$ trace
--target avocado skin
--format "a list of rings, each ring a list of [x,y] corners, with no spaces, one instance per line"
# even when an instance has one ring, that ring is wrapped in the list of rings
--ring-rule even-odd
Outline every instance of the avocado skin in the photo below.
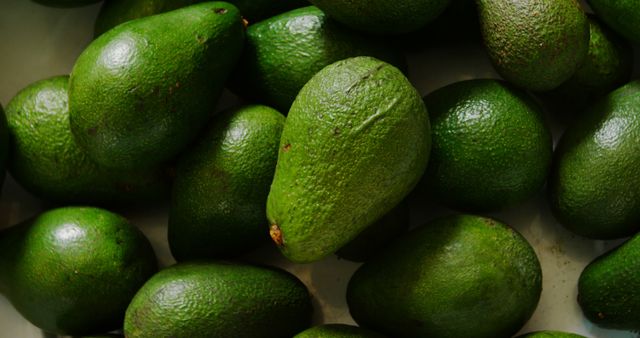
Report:
[[[487,79],[478,79],[458,82],[439,89],[426,96],[425,101],[430,114],[432,130],[432,150],[429,165],[417,193],[432,195],[438,201],[452,208],[473,211],[493,211],[503,209],[523,201],[540,191],[545,183],[552,159],[552,135],[543,118],[542,109],[527,93],[503,81]]]
[[[324,324],[310,328],[294,336],[293,338],[384,338],[384,336],[373,331],[355,326],[343,324]]]
[[[547,91],[557,87],[572,76],[587,56],[589,41],[589,25],[585,14],[576,0],[530,0],[522,1],[476,0],[482,33],[486,48],[496,71],[506,80],[518,86],[535,91]]]
[[[613,29],[628,39],[636,43],[640,43],[640,3],[634,0],[618,0],[614,1],[606,0],[587,0],[587,2],[596,15],[609,25]]]
[[[557,331],[536,331],[538,332],[533,332],[515,337],[518,338],[587,338],[583,336],[576,334]]]
[[[129,338],[183,337],[202,338],[212,337],[229,338],[291,337],[309,326],[311,321],[312,307],[309,293],[304,284],[293,275],[283,270],[272,268],[217,262],[190,262],[180,263],[164,269],[149,279],[136,295],[127,309],[124,328],[125,336]]]
[[[315,6],[311,6],[292,10],[247,27],[246,43],[243,55],[231,79],[230,88],[240,96],[270,105],[284,112],[288,112],[299,91],[318,71],[334,62],[350,57],[361,56],[372,56],[390,63],[403,70],[407,67],[404,55],[382,40],[367,36],[347,28],[331,19]]]
[[[310,2],[344,25],[357,30],[378,35],[392,35],[406,33],[417,30],[436,18],[444,11],[450,0],[415,0],[407,1],[365,0],[346,1],[342,0],[310,0]]]
[[[358,324],[393,337],[438,337],[447,338],[468,337],[481,338],[510,337],[520,329],[534,312],[540,296],[542,279],[540,265],[533,249],[523,237],[513,229],[492,219],[469,215],[452,215],[435,220],[406,234],[383,252],[364,264],[354,273],[347,287],[347,301],[351,315]]]
[[[79,7],[99,2],[102,0],[31,0],[34,2],[43,5],[51,7],[69,8],[70,7]]]
[[[382,61],[369,57],[355,57],[336,62],[317,73],[303,88],[293,104],[284,126],[275,174],[267,202],[267,214],[272,238],[287,258],[298,263],[318,260],[338,250],[403,199],[413,188],[423,173],[428,160],[430,145],[428,114],[418,92],[398,69]]]
[[[236,256],[269,241],[268,232],[263,228],[266,217],[265,206],[276,165],[280,137],[285,119],[281,113],[269,107],[257,105],[250,105],[228,111],[217,117],[195,145],[179,159],[173,189],[173,196],[169,214],[168,241],[174,258],[179,261],[193,259]]]
[[[9,148],[9,142],[10,144],[8,125],[5,111],[3,109],[1,104],[0,107],[0,188],[2,188],[6,175],[6,170],[8,166]]]
[[[67,207],[50,210],[0,233],[0,290],[27,320],[47,332],[63,335],[81,335],[113,330],[121,327],[126,308],[139,287],[157,271],[156,257],[150,243],[142,233],[122,217],[103,209],[84,207]]]
[[[68,93],[68,76],[55,76],[31,84],[16,94],[9,103],[6,110],[10,139],[10,161],[9,169],[14,179],[29,192],[40,198],[61,203],[118,204],[152,201],[169,196],[169,179],[164,170],[157,168],[139,171],[108,170],[94,163],[76,143],[71,132],[69,124]]]
[[[638,231],[640,219],[640,177],[636,169],[640,164],[637,150],[639,145],[640,122],[637,117],[640,105],[640,81],[632,81],[611,93],[592,106],[576,124],[567,129],[556,147],[552,168],[548,183],[550,207],[556,219],[567,228],[578,235],[595,239],[611,239],[629,236]]]
[[[637,272],[640,267],[640,237],[636,235],[620,246],[598,257],[583,270],[578,281],[578,302],[585,317],[593,323],[604,328],[635,331],[640,330],[640,325],[637,319],[640,312],[640,295],[637,290],[640,286],[640,279]]]
[[[239,12],[235,6],[224,2],[207,2],[164,13],[127,22],[100,36],[85,49],[76,62],[71,74],[69,89],[70,123],[77,142],[95,162],[105,167],[124,169],[144,168],[157,165],[172,158],[192,141],[213,112],[227,77],[240,55],[244,38],[244,30]],[[166,24],[180,21],[180,25]]]

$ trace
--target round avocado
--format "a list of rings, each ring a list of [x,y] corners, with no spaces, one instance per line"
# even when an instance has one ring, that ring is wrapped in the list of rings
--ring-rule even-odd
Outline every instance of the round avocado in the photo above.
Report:
[[[383,338],[386,337],[382,335],[367,329],[351,325],[341,324],[324,324],[310,328],[294,336],[294,338]]]
[[[609,26],[628,39],[636,43],[640,43],[640,3],[635,0],[617,0],[613,1],[609,0],[587,0],[587,2],[596,15],[609,25]]]

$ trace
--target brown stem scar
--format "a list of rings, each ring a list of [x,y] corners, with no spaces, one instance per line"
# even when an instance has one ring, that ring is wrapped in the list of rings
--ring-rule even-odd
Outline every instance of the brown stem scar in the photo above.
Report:
[[[283,240],[282,233],[278,225],[276,224],[272,224],[269,229],[269,233],[272,239],[278,246],[282,246],[283,244]]]

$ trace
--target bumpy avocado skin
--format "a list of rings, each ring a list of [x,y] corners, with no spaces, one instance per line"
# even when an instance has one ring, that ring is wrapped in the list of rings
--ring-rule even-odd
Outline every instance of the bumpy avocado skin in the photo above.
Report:
[[[542,278],[540,265],[534,251],[527,241],[513,229],[492,219],[468,215],[454,215],[435,220],[406,234],[383,252],[361,266],[354,274],[349,282],[347,290],[347,301],[351,315],[359,325],[372,329],[392,337],[470,337],[483,338],[510,337],[520,329],[531,316],[537,305],[541,291]]]
[[[135,296],[126,312],[124,328],[125,337],[133,338],[181,337],[204,338],[215,337],[232,338],[289,338],[308,327],[311,321],[312,307],[309,293],[304,284],[291,274],[279,269],[219,262],[190,262],[177,264],[162,270],[147,281]]]
[[[75,139],[96,163],[108,168],[131,169],[155,166],[172,158],[194,139],[211,115],[228,76],[240,55],[244,39],[244,29],[238,9],[233,5],[223,2],[205,2],[165,13],[130,21],[100,36],[85,49],[76,62],[71,74],[69,89],[70,123]]]
[[[640,175],[636,169],[640,164],[640,158],[637,150],[640,145],[640,122],[638,118],[640,103],[640,81],[633,81],[612,92],[590,108],[582,119],[565,131],[556,148],[548,185],[551,210],[558,221],[574,233],[594,239],[608,239],[619,238],[631,235],[638,231],[640,219]]]
[[[63,8],[74,7],[78,7],[87,5],[99,2],[100,0],[31,0],[39,4],[52,7],[59,7]]]
[[[343,324],[324,324],[310,328],[294,336],[294,338],[384,338],[384,336],[373,331],[355,326]]]
[[[303,88],[291,108],[283,130],[275,174],[267,202],[267,214],[272,238],[286,257],[295,262],[309,262],[320,259],[334,252],[354,238],[403,199],[417,183],[427,164],[430,146],[430,132],[427,112],[418,92],[397,68],[371,57],[356,57],[336,62],[317,73]]]
[[[613,1],[607,0],[587,0],[587,2],[598,17],[600,18],[620,34],[633,42],[640,43],[640,3],[634,0],[617,0]]]
[[[406,61],[404,55],[383,40],[364,35],[348,28],[331,19],[315,6],[310,6],[293,10],[273,17],[248,27],[246,45],[235,72],[232,76],[230,88],[238,95],[273,106],[283,112],[287,112],[300,90],[312,76],[326,66],[345,58],[359,56],[372,56],[392,64],[401,69],[406,69]]]
[[[285,119],[281,113],[267,106],[251,105],[227,111],[216,118],[206,132],[193,147],[178,160],[168,224],[168,239],[172,254],[177,261],[232,256],[248,251],[269,240],[268,232],[263,228],[266,217],[265,206],[276,165],[280,137]]]
[[[613,329],[636,331],[640,330],[640,325],[637,319],[640,312],[640,295],[638,291],[640,284],[640,279],[637,272],[640,267],[640,236],[636,235],[620,246],[592,261],[581,273],[578,283],[578,302],[586,318],[595,324],[601,327]]]
[[[518,86],[535,91],[544,91],[554,89],[573,75],[587,55],[589,43],[589,27],[587,18],[577,0],[530,0],[522,1],[476,0],[479,14],[481,29],[487,51],[496,70],[506,80]]]
[[[556,331],[536,331],[538,332],[533,332],[515,337],[518,338],[586,338],[586,337],[576,334],[564,332]]]
[[[146,280],[157,271],[156,257],[150,243],[142,233],[122,217],[103,209],[84,207],[66,207],[51,210],[0,233],[0,290],[26,319],[47,332],[63,335],[79,335],[111,331],[122,326],[125,311],[133,296]]]

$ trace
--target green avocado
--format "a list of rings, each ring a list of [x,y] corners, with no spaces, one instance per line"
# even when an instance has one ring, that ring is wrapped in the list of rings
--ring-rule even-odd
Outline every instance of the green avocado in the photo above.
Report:
[[[294,336],[293,338],[384,338],[384,336],[373,331],[355,326],[343,324],[324,324],[310,328]]]
[[[6,171],[8,164],[10,136],[9,135],[8,122],[7,124],[6,114],[3,109],[1,104],[0,107],[0,188],[2,187],[6,175]]]
[[[293,275],[283,270],[272,268],[217,262],[191,262],[174,265],[164,269],[148,280],[135,296],[126,311],[124,330],[126,338],[186,337],[193,338],[228,337],[232,338],[289,338],[308,327],[311,321],[312,309],[310,295],[305,285]]]
[[[551,164],[553,147],[551,133],[543,118],[542,109],[527,93],[500,80],[478,79],[459,82],[441,88],[426,96],[425,101],[430,114],[432,130],[432,150],[429,164],[418,193],[432,194],[437,201],[454,208],[475,211],[493,211],[506,208],[522,201],[542,190]]]
[[[536,331],[538,332],[534,332],[518,336],[518,337],[515,338],[586,338],[586,337],[576,334],[557,331]]]
[[[228,111],[217,117],[194,146],[184,153],[178,161],[169,216],[168,241],[174,258],[179,261],[191,259],[232,256],[246,252],[269,240],[268,232],[264,228],[266,200],[275,170],[281,133],[285,119],[281,113],[269,107],[257,105],[250,105]]]
[[[349,29],[329,18],[318,7],[310,6],[293,10],[268,19],[248,27],[245,49],[234,74],[232,75],[230,88],[238,95],[271,105],[284,112],[288,111],[299,91],[313,75],[329,64],[349,57],[360,56],[372,56],[392,64],[401,69],[406,69],[406,61],[403,54],[382,40],[367,36]]]
[[[152,167],[171,159],[193,140],[212,114],[225,82],[241,52],[244,39],[244,30],[238,8],[225,2],[206,2],[164,13],[127,22],[102,35],[91,43],[78,58],[71,73],[69,89],[70,125],[76,141],[94,161],[105,167],[123,169]]]
[[[383,252],[364,264],[354,273],[347,287],[347,301],[351,315],[358,324],[393,337],[432,337],[453,338],[464,337],[485,338],[510,337],[522,327],[534,312],[540,296],[542,283],[541,267],[533,248],[518,232],[504,224],[492,219],[468,215],[454,215],[438,219],[411,231],[396,241]]]
[[[640,164],[640,154],[637,150],[640,146],[640,118],[640,81],[632,81],[611,93],[592,106],[576,124],[567,129],[557,145],[548,185],[551,210],[559,222],[576,234],[595,239],[614,239],[632,235],[640,229],[640,173],[636,169]]]
[[[38,81],[21,90],[7,105],[6,110],[10,139],[10,162],[9,169],[14,179],[23,187],[37,197],[61,203],[85,203],[112,204],[154,200],[169,196],[169,180],[163,169],[152,169],[137,171],[110,170],[95,164],[75,142],[69,124],[68,91],[68,76],[57,76]]]
[[[47,211],[34,218],[0,232],[0,290],[27,320],[47,332],[63,335],[82,335],[108,331],[121,328],[126,308],[136,292],[157,270],[156,258],[150,243],[140,231],[121,216],[102,209],[85,207],[66,207]]]
[[[587,2],[596,15],[600,18],[612,28],[628,39],[636,43],[640,43],[640,2],[633,0],[587,0]]]
[[[398,69],[384,62],[371,57],[355,57],[336,62],[317,73],[302,89],[292,106],[284,126],[275,174],[267,202],[267,212],[271,237],[286,257],[295,262],[309,262],[318,260],[338,250],[401,201],[413,188],[423,173],[427,163],[430,149],[430,132],[427,112],[418,92]]]
[[[99,2],[102,0],[31,0],[39,4],[52,7],[59,7],[63,8],[74,7],[79,7]]]
[[[479,14],[481,29],[487,51],[496,70],[506,80],[518,86],[535,91],[547,91],[557,87],[572,76],[587,56],[589,41],[589,24],[586,16],[577,0],[528,0],[520,1],[476,0]]]

